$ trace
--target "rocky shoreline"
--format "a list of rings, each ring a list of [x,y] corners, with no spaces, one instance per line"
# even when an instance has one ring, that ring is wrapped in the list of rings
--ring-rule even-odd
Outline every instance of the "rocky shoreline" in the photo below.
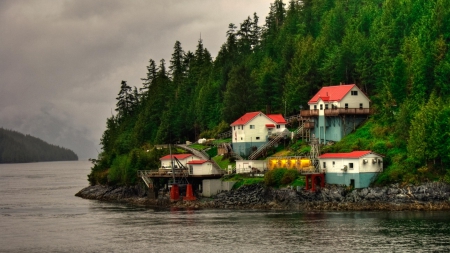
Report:
[[[212,198],[199,198],[194,201],[170,201],[167,195],[160,196],[156,199],[151,199],[147,197],[146,189],[141,186],[113,187],[96,185],[87,187],[78,192],[75,196],[102,201],[127,203],[132,205],[149,206],[165,208],[173,207],[178,208],[213,209],[246,209],[269,210],[306,210],[310,211],[319,210],[386,210],[390,211],[411,210],[450,210],[450,185],[440,182],[436,182],[413,186],[401,187],[397,184],[384,187],[378,187],[359,189],[351,189],[341,186],[329,185],[314,192],[287,188],[279,189],[267,188],[262,185],[249,185],[243,186],[238,189],[220,193]]]

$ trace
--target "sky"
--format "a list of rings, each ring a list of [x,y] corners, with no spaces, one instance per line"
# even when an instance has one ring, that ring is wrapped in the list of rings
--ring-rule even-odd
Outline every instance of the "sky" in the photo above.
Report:
[[[252,17],[255,11],[259,17],[259,25],[263,26],[272,0],[135,0],[131,1],[119,0],[0,0],[0,127],[32,135],[52,144],[71,149],[83,160],[96,157],[101,150],[100,139],[106,126],[106,119],[115,113],[116,99],[122,80],[126,80],[129,86],[143,87],[140,79],[146,76],[146,67],[151,58],[158,63],[162,58],[169,62],[176,40],[180,41],[184,51],[195,51],[200,35],[204,45],[214,58],[225,40],[229,22],[239,26],[248,16]]]

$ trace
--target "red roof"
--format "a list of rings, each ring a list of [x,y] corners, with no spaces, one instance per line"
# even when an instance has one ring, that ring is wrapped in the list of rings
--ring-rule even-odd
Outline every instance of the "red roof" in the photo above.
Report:
[[[240,125],[244,125],[246,124],[255,117],[260,114],[266,116],[273,121],[278,124],[287,124],[284,118],[281,114],[274,114],[266,115],[263,113],[259,111],[257,112],[250,112],[245,114],[237,120],[230,125],[233,126]]]
[[[327,153],[320,156],[318,157],[321,158],[358,158],[362,157],[373,152],[369,151],[352,151],[354,152],[346,153]]]
[[[269,114],[271,115],[267,115],[267,116],[278,124],[285,124],[288,122],[286,122],[284,117],[280,114]]]
[[[202,164],[210,161],[205,160],[192,160],[194,161],[190,161],[186,164]]]
[[[249,121],[262,112],[250,112],[245,114],[237,120],[231,124],[231,126],[240,125],[244,125]]]
[[[347,93],[354,87],[357,85],[353,84],[350,84],[348,85],[343,85],[331,86],[323,87],[314,95],[312,99],[308,102],[309,104],[318,102],[319,98],[323,100],[325,102],[329,102],[338,101],[342,100]]]
[[[172,154],[172,157],[179,159],[177,160],[185,159],[191,156],[194,156],[191,154]],[[160,158],[160,160],[169,160],[171,159],[171,155],[167,155],[165,156]]]

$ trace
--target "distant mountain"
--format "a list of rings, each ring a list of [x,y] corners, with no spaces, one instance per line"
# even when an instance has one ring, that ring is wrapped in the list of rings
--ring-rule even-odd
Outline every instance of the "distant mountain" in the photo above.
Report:
[[[19,163],[32,162],[55,161],[67,161],[78,160],[78,156],[71,150],[61,147],[46,143],[46,142],[38,138],[20,133],[15,131],[0,128],[0,163]]]

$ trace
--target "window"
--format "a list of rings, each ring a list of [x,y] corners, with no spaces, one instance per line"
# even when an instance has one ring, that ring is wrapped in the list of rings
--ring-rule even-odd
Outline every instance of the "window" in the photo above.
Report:
[[[317,105],[314,105],[314,110],[317,110]]]
[[[236,130],[235,127],[234,125],[234,130]]]
[[[334,168],[335,162],[336,161],[332,161],[332,164]]]
[[[349,163],[349,169],[353,169],[353,163]]]
[[[241,137],[241,140],[243,140],[243,137]]]
[[[256,137],[256,140],[260,140],[260,137]]]
[[[250,125],[250,129],[255,129],[255,125]]]
[[[276,125],[276,128],[279,129],[280,129],[280,125]]]
[[[348,109],[348,103],[345,103],[345,109]]]
[[[363,104],[361,102],[359,105],[360,110],[361,109],[363,109]]]
[[[358,91],[351,91],[351,95],[353,96],[357,96],[358,95]]]
[[[320,110],[323,110],[323,104],[320,104]]]
[[[329,109],[329,105],[327,104],[325,104],[325,109]]]
[[[323,168],[326,168],[326,162],[323,162]]]

